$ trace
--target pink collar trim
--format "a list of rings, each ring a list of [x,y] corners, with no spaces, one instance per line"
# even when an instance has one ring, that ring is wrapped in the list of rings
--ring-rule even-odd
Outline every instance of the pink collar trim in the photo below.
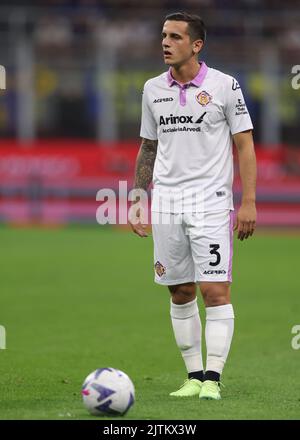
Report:
[[[183,85],[178,82],[172,77],[171,68],[171,66],[169,69],[167,73],[167,78],[168,84],[171,88],[174,84],[181,86],[179,87],[187,87],[191,85],[193,85],[197,87],[200,87],[207,73],[208,69],[207,65],[202,60],[201,65],[201,66],[198,73],[194,79],[187,83]]]

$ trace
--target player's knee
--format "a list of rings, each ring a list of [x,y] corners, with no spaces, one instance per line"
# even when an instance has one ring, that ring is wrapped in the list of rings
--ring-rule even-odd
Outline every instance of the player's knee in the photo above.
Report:
[[[208,297],[204,298],[204,302],[206,307],[213,307],[218,306],[225,305],[230,303],[225,296],[220,296],[216,297],[212,295],[210,296],[206,296]]]
[[[185,283],[187,284],[182,284],[178,285],[168,286],[170,292],[172,297],[172,302],[175,304],[185,304],[189,302],[194,300],[196,297],[196,284],[194,283]]]
[[[203,298],[206,307],[210,307],[224,305],[230,303],[230,284],[226,282],[222,283],[201,283],[200,288]]]

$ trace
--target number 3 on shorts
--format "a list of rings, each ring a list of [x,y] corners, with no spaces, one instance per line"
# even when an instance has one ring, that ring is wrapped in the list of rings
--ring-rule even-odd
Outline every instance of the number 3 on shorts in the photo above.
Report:
[[[216,260],[213,262],[209,262],[210,267],[211,266],[215,266],[219,265],[219,264],[221,260],[221,256],[218,250],[220,247],[220,245],[216,244],[210,244],[209,246],[211,250],[210,249],[210,254],[215,255],[216,255]]]

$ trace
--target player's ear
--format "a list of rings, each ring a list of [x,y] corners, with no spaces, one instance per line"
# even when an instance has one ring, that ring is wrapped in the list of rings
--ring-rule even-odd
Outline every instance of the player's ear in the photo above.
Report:
[[[199,39],[200,40],[195,40],[193,43],[193,53],[195,54],[200,52],[202,48],[204,43],[203,40]]]

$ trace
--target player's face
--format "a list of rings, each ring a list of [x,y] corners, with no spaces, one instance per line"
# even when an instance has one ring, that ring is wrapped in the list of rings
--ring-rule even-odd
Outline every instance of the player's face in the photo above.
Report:
[[[191,40],[190,36],[188,32],[188,22],[167,20],[164,24],[162,32],[162,44],[165,64],[172,66],[179,66],[185,64],[189,60],[195,55],[194,48],[194,44]]]

